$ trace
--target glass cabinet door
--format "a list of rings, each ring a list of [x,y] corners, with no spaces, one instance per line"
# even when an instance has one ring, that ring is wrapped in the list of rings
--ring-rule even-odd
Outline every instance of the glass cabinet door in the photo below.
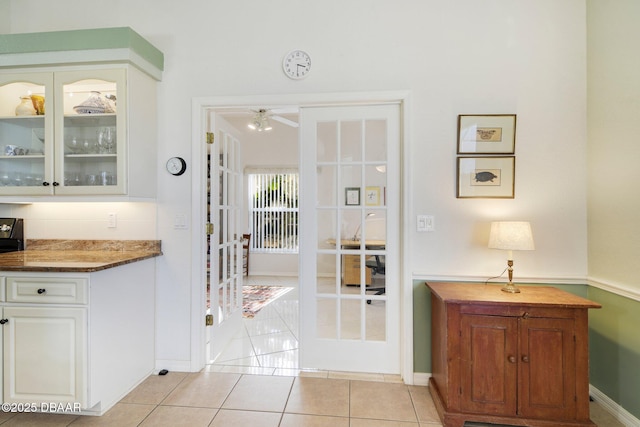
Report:
[[[56,118],[56,135],[55,178],[58,184],[56,194],[124,194],[124,158],[126,129],[124,121],[126,116],[124,99],[125,77],[125,70],[93,70],[89,71],[60,72],[55,74],[56,102],[55,106]]]
[[[53,193],[53,164],[52,160],[53,144],[52,96],[53,92],[53,73],[23,73],[19,74],[0,74],[0,195],[28,195],[49,194]]]

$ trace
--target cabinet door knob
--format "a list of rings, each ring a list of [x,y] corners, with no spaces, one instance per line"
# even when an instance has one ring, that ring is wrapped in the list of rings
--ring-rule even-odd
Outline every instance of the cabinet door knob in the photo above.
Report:
[[[55,187],[55,186],[59,186],[59,183],[54,181],[52,185]]]
[[[45,182],[42,183],[43,186],[49,186],[50,184],[50,183],[45,181]]]
[[[522,361],[525,363],[529,363],[529,359],[528,356],[524,355],[522,357]]]
[[[514,356],[508,356],[508,361],[511,363],[516,363],[516,357]]]
[[[43,288],[39,288],[37,291],[38,294],[42,294],[46,293],[46,289]]]
[[[7,319],[0,319],[0,324],[5,325],[3,324],[8,323],[9,320]]]

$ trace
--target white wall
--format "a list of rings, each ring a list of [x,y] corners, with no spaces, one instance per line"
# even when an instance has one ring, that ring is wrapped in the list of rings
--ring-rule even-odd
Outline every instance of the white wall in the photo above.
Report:
[[[98,239],[155,240],[157,234],[156,203],[80,203],[70,202],[68,203],[38,203],[22,205],[4,205],[5,209],[0,210],[3,216],[25,218],[25,239]],[[116,214],[117,228],[108,228],[108,216],[111,212]]]
[[[410,235],[409,268],[415,279],[432,275],[491,276],[503,270],[506,256],[486,249],[489,221],[497,219],[523,219],[532,221],[537,251],[516,255],[516,276],[546,279],[586,277],[586,143],[585,0],[366,0],[307,2],[295,0],[274,0],[266,4],[253,0],[216,1],[116,0],[105,2],[70,0],[0,0],[0,25],[0,32],[28,32],[129,25],[165,53],[166,69],[159,90],[159,185],[157,235],[163,242],[164,256],[158,259],[158,359],[177,362],[190,360],[190,290],[191,243],[189,230],[173,230],[173,215],[191,213],[191,179],[189,171],[181,177],[170,177],[162,166],[169,156],[181,155],[191,162],[191,99],[206,96],[396,90],[411,90],[410,129],[405,141],[410,154],[407,209],[414,230],[416,213],[436,215],[436,232]],[[458,114],[511,113],[518,114],[515,200],[461,200],[455,198],[456,118]],[[280,68],[283,55],[294,47],[309,51],[314,65],[308,78],[299,82],[287,79]]]
[[[640,65],[636,54],[640,33],[636,20],[640,14],[640,3],[632,0],[616,2],[615,8],[597,1],[589,2],[589,138],[589,277],[598,282],[631,290],[637,295],[640,290],[638,279],[640,268],[637,257],[640,253],[640,224],[639,220],[640,202],[636,185],[640,180],[640,147],[637,136],[640,129],[638,118],[640,114],[638,76]]]

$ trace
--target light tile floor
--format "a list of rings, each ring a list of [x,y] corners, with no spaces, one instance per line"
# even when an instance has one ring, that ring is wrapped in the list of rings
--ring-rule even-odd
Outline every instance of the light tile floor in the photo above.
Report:
[[[245,322],[246,334],[240,337],[218,361],[199,373],[171,372],[164,376],[153,375],[148,378],[104,415],[100,417],[52,414],[0,413],[0,426],[126,426],[297,427],[429,427],[441,426],[427,387],[404,385],[398,376],[320,371],[300,371],[297,366],[297,292],[292,291],[260,312],[253,320]],[[596,403],[592,403],[591,418],[599,427],[625,427]],[[249,278],[256,284],[296,285],[283,277],[276,284],[271,277],[268,283],[261,278]]]
[[[211,371],[250,374],[279,375],[290,375],[294,376],[299,373],[298,366],[298,281],[297,277],[249,276],[245,278],[245,285],[265,285],[291,287],[291,290],[258,312],[253,319],[243,319],[243,328],[227,347],[216,359],[209,368]]]

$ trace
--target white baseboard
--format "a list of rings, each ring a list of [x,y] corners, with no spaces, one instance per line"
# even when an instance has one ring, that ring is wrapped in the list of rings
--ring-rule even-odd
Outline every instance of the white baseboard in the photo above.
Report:
[[[630,427],[635,427],[640,426],[640,420],[634,416],[592,385],[590,385],[590,394],[594,401],[601,405],[603,408],[624,425]]]
[[[431,375],[430,373],[426,373],[414,372],[413,377],[413,384],[415,385],[424,386],[428,386],[429,378],[430,380]]]
[[[191,363],[190,361],[180,360],[156,360],[156,368],[154,373],[156,373],[163,369],[167,369],[168,371],[185,372],[192,372]]]

